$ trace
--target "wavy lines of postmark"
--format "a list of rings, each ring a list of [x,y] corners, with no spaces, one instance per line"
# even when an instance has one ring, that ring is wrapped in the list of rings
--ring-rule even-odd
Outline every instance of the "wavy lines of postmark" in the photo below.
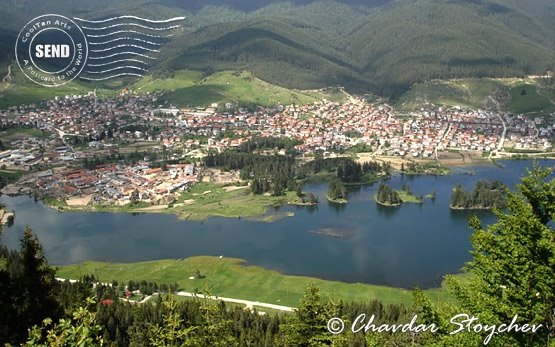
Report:
[[[88,81],[106,81],[117,78],[126,77],[143,77],[148,71],[150,66],[154,63],[161,48],[168,43],[179,29],[185,17],[176,17],[163,20],[154,20],[128,15],[98,20],[90,20],[74,17],[85,34],[88,42],[88,60],[80,79]]]

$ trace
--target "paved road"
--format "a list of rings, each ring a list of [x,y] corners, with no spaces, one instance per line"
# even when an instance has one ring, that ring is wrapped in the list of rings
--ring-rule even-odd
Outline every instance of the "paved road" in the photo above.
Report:
[[[503,118],[499,114],[497,115],[501,122],[503,126],[503,130],[502,135],[498,144],[497,149],[496,147],[496,152],[501,152],[503,149],[506,137],[507,131],[507,127],[505,122]],[[490,153],[488,158],[491,159],[493,154],[493,149]]]

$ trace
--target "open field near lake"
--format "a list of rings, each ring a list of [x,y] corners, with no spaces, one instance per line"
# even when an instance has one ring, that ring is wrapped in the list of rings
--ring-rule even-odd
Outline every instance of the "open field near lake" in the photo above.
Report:
[[[107,206],[103,205],[87,206],[77,204],[75,199],[71,199],[70,203],[46,197],[44,201],[48,206],[70,211],[89,211],[112,212],[143,213],[164,213],[175,214],[182,219],[200,221],[213,217],[240,218],[252,218],[258,221],[270,222],[281,218],[293,216],[292,214],[282,213],[276,213],[266,214],[271,206],[279,206],[289,204],[302,204],[295,192],[288,191],[285,196],[256,195],[251,193],[247,186],[228,187],[213,183],[198,183],[188,191],[183,193],[174,204],[152,205],[145,203],[130,204],[118,206],[114,205]],[[86,201],[81,198],[77,201]]]
[[[203,220],[215,216],[234,218],[239,218],[260,216],[268,212],[268,207],[298,202],[298,199],[294,192],[287,192],[286,196],[275,197],[267,195],[256,195],[251,193],[248,187],[236,187],[236,189],[230,189],[214,183],[201,183],[192,187],[191,190],[182,194],[177,203],[177,207],[166,210],[168,212],[177,214],[182,218],[196,220]],[[180,203],[184,203],[184,205],[179,206]]]
[[[250,266],[240,259],[209,257],[190,257],[182,260],[165,260],[125,264],[117,263],[87,262],[80,264],[61,267],[57,273],[58,278],[77,279],[86,274],[95,275],[101,282],[109,282],[115,280],[122,282],[142,280],[151,281],[159,283],[178,283],[180,290],[192,292],[208,289],[212,295],[290,306],[296,307],[308,284],[312,283],[320,289],[323,297],[349,301],[367,301],[377,299],[386,304],[401,303],[409,305],[412,301],[412,296],[410,290],[358,283],[354,284],[324,280],[307,277],[286,275],[256,266]],[[453,300],[444,288],[426,290],[428,297],[435,302],[443,302]],[[198,269],[205,279],[188,279],[196,274]]]

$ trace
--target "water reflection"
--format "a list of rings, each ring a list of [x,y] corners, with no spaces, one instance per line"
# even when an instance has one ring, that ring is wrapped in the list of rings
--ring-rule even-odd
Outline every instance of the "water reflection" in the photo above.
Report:
[[[438,193],[435,203],[426,198],[423,204],[407,204],[394,208],[377,205],[373,197],[377,192],[378,184],[350,189],[348,205],[334,204],[326,201],[327,183],[307,184],[302,190],[315,194],[320,201],[319,205],[306,207],[288,206],[272,209],[270,213],[279,215],[279,219],[272,223],[259,220],[212,218],[202,222],[180,220],[175,216],[164,214],[129,214],[60,212],[48,208],[28,197],[0,197],[0,201],[16,211],[15,225],[5,229],[0,242],[14,248],[19,247],[19,241],[27,224],[35,230],[51,263],[60,265],[90,260],[117,262],[129,262],[205,255],[245,258],[249,263],[274,269],[287,273],[347,281],[364,282],[410,288],[416,285],[424,288],[438,285],[444,274],[457,272],[469,258],[471,232],[468,227],[468,217],[476,213],[485,225],[494,222],[496,217],[487,211],[453,211],[448,208],[452,187],[458,183],[470,188],[478,179],[498,179],[512,187],[531,162],[511,161],[503,168],[492,166],[474,167],[475,176],[460,174],[439,177],[419,176],[410,178],[398,176],[392,177],[387,183],[398,190],[407,181],[416,195],[426,195],[434,190]],[[350,237],[329,237],[347,230]],[[325,231],[315,233],[310,230]]]

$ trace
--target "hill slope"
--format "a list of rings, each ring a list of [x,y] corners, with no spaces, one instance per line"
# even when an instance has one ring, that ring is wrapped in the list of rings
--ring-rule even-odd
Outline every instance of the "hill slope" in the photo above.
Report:
[[[358,92],[371,92],[386,96],[399,95],[413,83],[436,79],[472,77],[510,77],[544,73],[555,66],[555,5],[549,0],[519,1],[515,0],[379,0],[367,2],[356,0],[333,1],[329,0],[300,0],[288,2],[275,0],[193,1],[171,0],[101,0],[91,4],[82,0],[62,0],[43,2],[36,0],[8,0],[0,5],[0,27],[14,31],[33,16],[49,12],[93,18],[102,18],[110,15],[125,14],[162,18],[178,15],[187,16],[185,29],[162,52],[162,57],[153,69],[155,75],[182,69],[193,69],[211,73],[215,71],[247,69],[264,80],[292,88],[312,88],[341,85]]]

